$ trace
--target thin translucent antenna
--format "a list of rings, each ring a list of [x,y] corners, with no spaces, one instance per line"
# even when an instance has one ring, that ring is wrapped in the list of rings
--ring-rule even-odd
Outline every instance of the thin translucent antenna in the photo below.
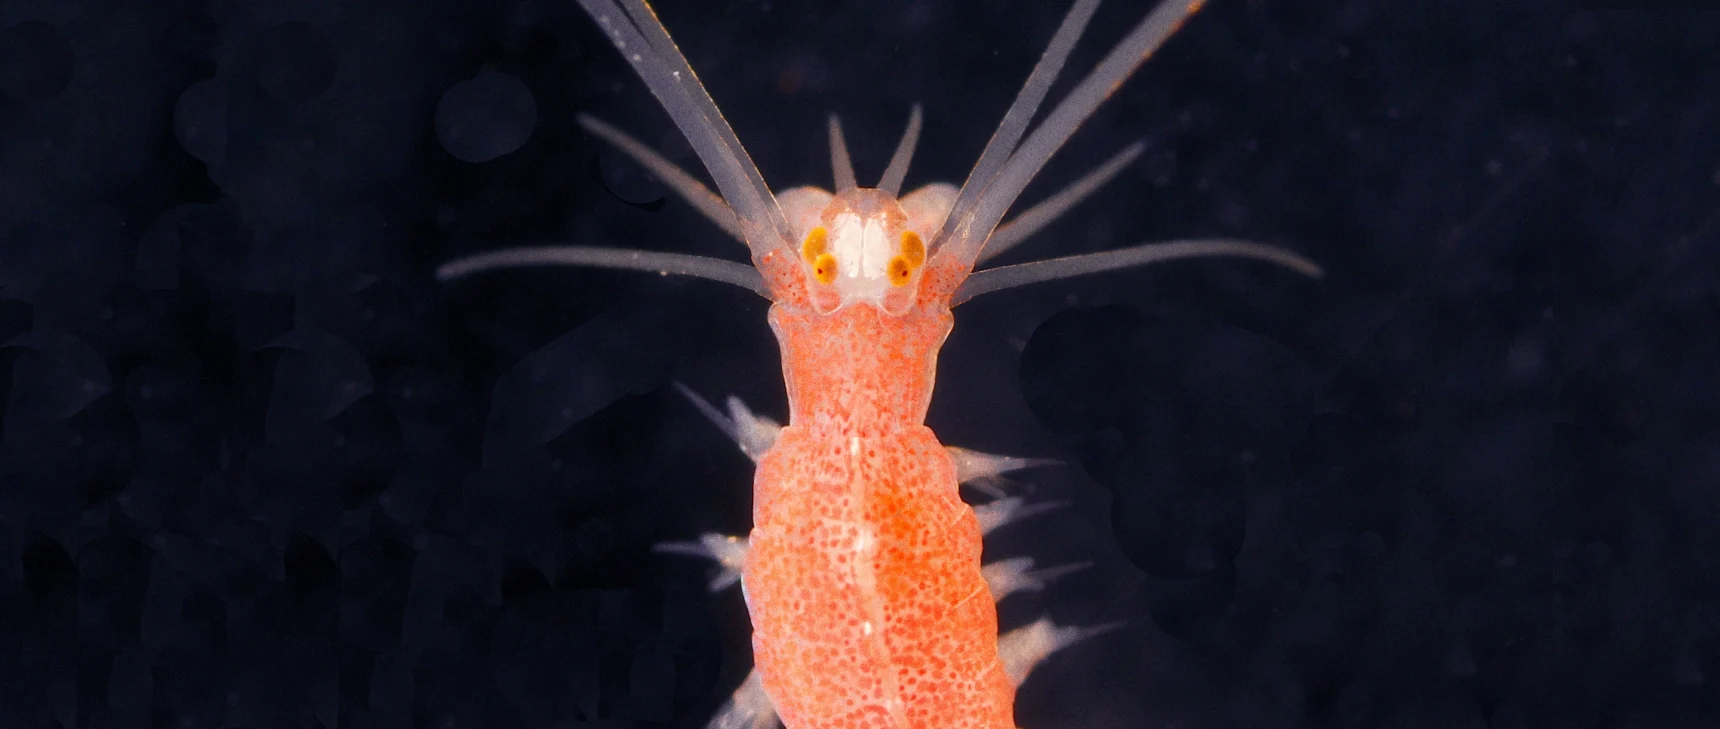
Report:
[[[733,238],[745,243],[744,236],[734,213],[723,199],[676,165],[621,130],[586,114],[579,114],[575,119],[584,129],[628,155]]]
[[[1145,148],[1144,143],[1136,142],[1113,156],[1099,167],[1057,193],[998,227],[979,255],[976,265],[987,261],[1009,250],[1054,221],[1112,179],[1124,168],[1138,158]]]
[[[876,188],[883,191],[894,197],[898,196],[907,171],[916,149],[922,126],[922,109],[920,104],[916,103],[912,105],[905,131],[888,164]]]
[[[629,12],[623,13],[614,0],[578,0],[641,77],[700,157],[735,216],[756,259],[788,238],[789,229],[783,215],[757,169],[701,83],[656,16],[642,0],[625,0]]]
[[[1202,0],[1163,2],[1135,27],[1053,110],[1016,150],[973,208],[970,219],[955,222],[956,232],[948,243],[959,260],[975,260],[997,223],[1044,164],[1074,133],[1105,99],[1180,27],[1201,6]]]
[[[1033,69],[964,183],[958,197],[938,234],[932,238],[932,249],[936,251],[955,231],[956,221],[964,219],[1010,156],[1099,4],[1099,0],[1077,0],[1062,21],[1041,58]]]
[[[778,240],[787,240],[792,232],[760,172],[707,90],[654,11],[644,0],[622,0],[623,5],[645,41],[656,50],[658,58],[656,64],[659,77],[673,82],[683,93],[685,105],[704,120],[704,125],[698,129],[719,141],[730,150],[734,169],[748,182],[737,191],[747,199],[739,204],[725,189],[724,194],[743,222],[765,226],[763,233],[774,233]],[[779,242],[764,238],[757,245],[769,248]],[[584,0],[591,2],[605,3],[614,8],[614,0]]]
[[[662,275],[686,275],[736,285],[770,298],[761,273],[752,266],[732,261],[687,254],[587,246],[542,246],[504,249],[457,259],[442,265],[437,271],[438,279],[445,282],[478,273],[507,268],[538,266],[574,266],[619,269],[653,272]]]
[[[857,188],[856,177],[838,116],[830,113],[827,122],[827,127],[831,160],[835,186],[834,191],[839,194]]]
[[[1305,257],[1282,248],[1244,241],[1211,239],[1161,242],[1096,253],[1056,258],[983,270],[972,274],[957,290],[952,300],[952,305],[961,303],[983,294],[1035,283],[1186,258],[1222,256],[1250,258],[1275,264],[1316,279],[1323,277],[1322,267]]]

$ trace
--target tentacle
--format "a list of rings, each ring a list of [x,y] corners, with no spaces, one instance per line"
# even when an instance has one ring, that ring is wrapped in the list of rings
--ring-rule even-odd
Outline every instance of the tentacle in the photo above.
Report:
[[[719,572],[709,581],[710,592],[719,592],[737,583],[742,578],[742,567],[749,545],[748,538],[712,533],[702,534],[698,542],[665,542],[653,546],[651,551],[667,554],[675,554],[713,560],[719,565]]]
[[[1016,457],[984,453],[956,447],[945,447],[956,466],[958,483],[970,486],[999,499],[1007,495],[1000,486],[1004,474],[1026,469],[1056,465],[1062,463],[1056,459]]]
[[[768,187],[733,131],[653,11],[641,0],[622,0],[627,10],[624,14],[614,0],[578,0],[583,8],[590,14],[649,87],[697,153],[712,176],[725,201],[734,212],[755,260],[789,237],[787,224]]]
[[[1099,4],[1099,0],[1077,0],[1065,16],[1040,60],[1033,69],[964,183],[950,214],[932,241],[933,251],[948,244],[951,239],[968,235],[960,226],[1007,162]]]
[[[661,275],[687,275],[739,286],[770,299],[762,275],[754,267],[737,262],[687,254],[587,246],[544,246],[513,248],[479,254],[451,261],[438,268],[438,280],[448,281],[477,273],[506,268],[537,266],[578,266],[655,272]]]
[[[972,274],[957,290],[951,305],[959,304],[979,295],[1024,285],[1125,268],[1194,257],[1231,256],[1257,259],[1278,265],[1316,279],[1324,275],[1318,264],[1300,255],[1282,248],[1244,241],[1215,239],[1161,242],[1102,252],[1050,259],[983,270]]]
[[[922,126],[922,110],[920,104],[916,103],[911,107],[909,119],[905,130],[876,188],[895,196],[898,195],[917,146]]]
[[[575,121],[589,132],[617,148],[637,162],[724,231],[737,240],[745,243],[744,234],[734,213],[721,197],[712,192],[696,179],[656,152],[624,132],[587,114],[579,114]]]
[[[1048,618],[1042,618],[1032,624],[1005,633],[999,637],[999,652],[1005,666],[1005,670],[1018,687],[1022,684],[1034,668],[1053,653],[1088,639],[1113,631],[1126,625],[1120,621],[1093,626],[1058,626]]]
[[[708,401],[687,386],[677,381],[672,383],[679,392],[693,403],[700,412],[734,441],[743,453],[756,463],[774,444],[784,426],[769,417],[756,415],[738,397],[730,396],[727,400],[728,415],[724,414]]]
[[[1094,564],[1089,561],[1079,562],[1035,570],[1032,557],[1017,557],[987,564],[982,567],[982,574],[995,601],[1000,601],[1009,594],[1020,591],[1042,591],[1051,581],[1089,568]]]
[[[1051,223],[1111,180],[1142,153],[1145,147],[1144,143],[1136,142],[1114,155],[1094,170],[1045,200],[1035,205],[999,227],[981,252],[975,264],[983,263],[1006,252]]]
[[[828,116],[827,128],[834,183],[834,190],[838,194],[855,189],[857,185],[856,177],[839,118],[835,113]]]
[[[995,227],[1023,190],[1048,160],[1113,91],[1178,29],[1201,6],[1201,0],[1177,0],[1160,4],[1123,39],[1047,116],[1010,156],[969,209],[959,203],[945,227],[950,235],[947,254],[971,266]]]
[[[982,530],[982,534],[988,534],[1000,527],[1036,515],[1067,506],[1069,501],[1048,501],[1027,505],[1024,499],[1017,497],[1006,497],[979,506],[973,507]]]

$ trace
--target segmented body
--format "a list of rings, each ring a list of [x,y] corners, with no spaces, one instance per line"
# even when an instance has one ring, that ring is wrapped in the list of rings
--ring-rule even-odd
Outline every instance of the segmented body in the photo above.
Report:
[[[548,264],[605,267],[691,275],[745,287],[773,301],[769,321],[778,336],[790,408],[790,426],[781,429],[731,400],[729,416],[681,388],[756,461],[754,525],[750,540],[708,533],[699,542],[658,545],[668,552],[713,558],[725,568],[712,589],[730,586],[739,568],[754,628],[755,669],[710,725],[717,729],[770,729],[778,717],[790,729],[1014,729],[1014,689],[1046,655],[1116,626],[1076,628],[1039,620],[999,636],[994,600],[1017,590],[1034,589],[1080,565],[1034,570],[1030,558],[980,565],[982,532],[1034,511],[1007,497],[971,509],[958,497],[958,483],[1032,466],[1033,460],[946,449],[924,424],[935,377],[937,353],[952,327],[951,307],[977,295],[1032,283],[1198,256],[1237,256],[1265,261],[1318,277],[1319,266],[1289,251],[1243,241],[1189,239],[975,271],[975,266],[1046,225],[1112,177],[1143,150],[1136,142],[1078,181],[1000,227],[1001,219],[1046,161],[1114,89],[1200,6],[1200,0],[1169,0],[1152,11],[1028,133],[1028,125],[1100,0],[1076,0],[961,188],[939,182],[901,193],[921,122],[918,107],[876,188],[858,188],[837,119],[828,123],[835,192],[800,186],[773,194],[646,0],[578,0],[662,103],[715,180],[720,196],[644,145],[605,123],[582,116],[581,125],[634,158],[750,251],[753,265],[681,254],[572,245],[504,250],[451,262],[439,271],[444,280],[504,267]]]
[[[755,662],[785,724],[796,729],[892,729],[902,727],[1013,729],[1013,686],[998,656],[996,609],[980,570],[981,530],[973,510],[959,499],[956,468],[946,448],[923,423],[932,390],[937,350],[952,326],[949,308],[927,300],[902,316],[891,316],[874,307],[847,307],[831,314],[818,314],[790,299],[773,305],[769,319],[781,345],[792,422],[760,462],[755,481],[754,526],[742,579],[754,626]]]

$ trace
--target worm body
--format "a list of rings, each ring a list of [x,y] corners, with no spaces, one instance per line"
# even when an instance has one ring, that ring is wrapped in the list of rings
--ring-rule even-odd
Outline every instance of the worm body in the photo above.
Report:
[[[778,303],[770,320],[780,340],[791,403],[790,423],[760,462],[755,481],[754,524],[742,580],[754,627],[755,664],[786,725],[800,729],[919,727],[1012,729],[1013,686],[998,656],[996,610],[981,571],[981,529],[973,510],[959,499],[955,463],[922,419],[931,394],[936,353],[952,323],[948,309],[923,308],[895,318],[872,307],[852,307],[830,316]]]
[[[729,399],[727,415],[684,386],[679,387],[756,462],[754,524],[748,538],[706,533],[699,541],[658,544],[658,551],[711,558],[722,566],[713,591],[741,581],[753,624],[754,670],[709,725],[714,729],[772,729],[779,718],[790,729],[1014,729],[1013,694],[1034,666],[1054,652],[1114,626],[1060,627],[1045,618],[999,635],[995,602],[1018,590],[1035,590],[1084,564],[1036,570],[1028,557],[981,564],[983,533],[1047,508],[993,491],[994,500],[971,508],[959,498],[958,487],[1047,462],[948,448],[923,424],[935,381],[937,354],[952,326],[951,307],[975,296],[1028,284],[1198,256],[1248,257],[1319,277],[1319,266],[1289,251],[1243,240],[1190,240],[1156,243],[976,271],[976,266],[1025,239],[1074,207],[1141,153],[1139,141],[1058,193],[1004,222],[1003,218],[1027,184],[1098,106],[1200,6],[1199,0],[1168,0],[1147,15],[1029,131],[1031,121],[1099,2],[1076,0],[962,186],[934,182],[901,194],[922,121],[918,105],[877,187],[859,188],[837,118],[828,127],[835,190],[801,186],[773,193],[645,0],[578,0],[679,127],[710,175],[717,192],[614,126],[583,115],[580,126],[629,155],[747,249],[751,264],[682,254],[578,245],[514,249],[479,254],[442,266],[444,280],[499,268],[544,264],[605,267],[688,275],[745,287],[773,301],[769,320],[779,342],[791,414],[785,428]]]

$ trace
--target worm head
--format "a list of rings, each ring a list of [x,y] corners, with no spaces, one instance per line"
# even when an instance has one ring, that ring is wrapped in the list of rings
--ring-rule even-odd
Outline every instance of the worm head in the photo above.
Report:
[[[926,237],[935,231],[919,230],[893,194],[873,188],[854,188],[828,197],[828,202],[814,214],[810,209],[799,215],[787,211],[792,222],[797,217],[802,222],[797,253],[811,302],[817,310],[827,313],[849,305],[872,305],[894,315],[906,312],[915,302],[920,274],[926,261]],[[816,196],[805,195],[794,201],[816,204]]]

